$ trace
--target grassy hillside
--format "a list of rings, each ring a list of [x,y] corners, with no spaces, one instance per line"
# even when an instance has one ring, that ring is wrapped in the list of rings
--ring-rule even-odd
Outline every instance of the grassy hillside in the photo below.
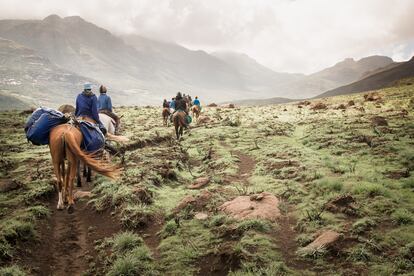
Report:
[[[14,190],[0,193],[0,274],[11,271],[17,275],[57,273],[61,275],[78,275],[84,272],[89,275],[359,275],[385,275],[408,274],[413,271],[414,233],[414,113],[414,93],[412,84],[381,90],[372,95],[356,94],[306,102],[260,107],[230,108],[204,108],[202,115],[207,122],[194,125],[179,143],[174,139],[172,127],[162,127],[161,110],[156,108],[123,108],[117,111],[123,115],[124,134],[132,139],[130,144],[119,148],[121,152],[112,159],[124,167],[121,179],[114,182],[96,175],[92,185],[84,184],[73,214],[55,210],[57,201],[52,184],[54,180],[48,148],[32,146],[26,142],[22,128],[27,114],[0,112],[1,185],[14,183]],[[220,205],[241,195],[248,195],[261,201],[253,195],[264,191],[276,196],[281,216],[274,222],[258,219],[236,220],[220,211]],[[309,249],[309,245],[325,230],[337,231],[339,239],[328,246]],[[208,177],[210,182],[199,189],[190,189],[190,185],[199,177]]]
[[[314,98],[317,98],[347,94],[354,93],[372,90],[389,87],[395,86],[397,82],[403,79],[410,78],[414,78],[414,57],[408,61],[400,63],[398,65],[386,67],[385,69],[374,74],[370,74],[365,78],[347,85],[336,88],[319,95]]]

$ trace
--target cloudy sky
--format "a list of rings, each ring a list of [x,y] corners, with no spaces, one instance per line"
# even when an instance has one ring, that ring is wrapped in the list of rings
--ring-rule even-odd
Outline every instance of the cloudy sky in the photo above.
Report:
[[[52,13],[62,16],[77,15],[117,34],[135,33],[152,38],[176,42],[192,49],[202,49],[207,51],[224,50],[243,52],[251,56],[263,64],[277,71],[310,73],[332,65],[347,57],[359,58],[369,55],[378,54],[387,55],[398,61],[409,59],[414,53],[414,0],[408,0],[196,0],[30,0],[0,0],[0,18],[33,18],[40,19]]]

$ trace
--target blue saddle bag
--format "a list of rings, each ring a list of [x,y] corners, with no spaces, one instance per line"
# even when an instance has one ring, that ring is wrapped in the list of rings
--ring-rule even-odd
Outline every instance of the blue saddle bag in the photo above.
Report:
[[[34,111],[27,121],[25,126],[25,130],[27,139],[35,145],[45,145],[49,144],[49,137],[51,129],[52,129],[58,125],[66,123],[67,119],[64,114],[56,110],[44,107],[41,107]]]
[[[92,153],[100,151],[104,147],[105,143],[105,138],[103,134],[97,125],[94,124],[86,121],[81,121],[80,124],[80,129],[82,133],[83,139],[82,143],[81,144],[81,148],[85,151],[89,153]]]

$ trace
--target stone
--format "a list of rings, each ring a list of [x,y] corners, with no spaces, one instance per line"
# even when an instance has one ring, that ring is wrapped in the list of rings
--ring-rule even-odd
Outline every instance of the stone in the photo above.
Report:
[[[303,250],[308,251],[314,251],[321,248],[327,248],[334,244],[337,240],[338,241],[341,235],[335,231],[331,230],[327,230],[323,232],[315,239],[315,240],[305,247],[304,246]]]
[[[210,182],[210,178],[208,177],[199,177],[201,178],[197,178],[190,186],[187,187],[190,189],[198,189],[206,185]]]
[[[79,191],[75,191],[74,195],[74,199],[87,198],[88,198],[92,197],[92,193],[89,191],[83,191],[77,190]]]
[[[7,192],[18,189],[19,188],[23,185],[18,181],[11,179],[3,179],[1,180],[0,181],[0,192]]]
[[[316,103],[314,106],[313,105],[311,109],[314,110],[320,110],[327,109],[327,105],[321,102]]]
[[[236,219],[242,220],[247,219],[266,219],[271,221],[275,221],[281,214],[278,207],[279,201],[275,196],[266,192],[262,192],[264,193],[248,196],[239,196],[234,199],[230,201],[226,202],[219,207],[219,211],[220,210],[227,214]]]
[[[199,212],[195,214],[194,218],[198,220],[206,220],[208,218],[208,214],[200,212]]]

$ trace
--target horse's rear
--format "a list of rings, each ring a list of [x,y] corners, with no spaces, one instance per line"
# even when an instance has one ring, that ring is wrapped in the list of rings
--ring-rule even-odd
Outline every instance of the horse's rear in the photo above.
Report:
[[[170,111],[169,108],[163,108],[162,114],[164,126],[168,126],[168,119],[170,115]]]
[[[50,139],[49,144],[54,170],[57,180],[57,186],[59,197],[57,208],[62,210],[64,207],[64,201],[68,201],[68,210],[71,211],[74,205],[73,190],[74,179],[76,175],[78,160],[82,161],[97,172],[111,178],[115,178],[120,171],[114,167],[94,159],[92,155],[88,155],[81,150],[80,145],[82,141],[82,135],[79,129],[70,124],[63,124],[53,128],[50,133]],[[67,166],[65,166],[65,160],[67,160]]]
[[[192,108],[193,117],[197,118],[195,119],[198,120],[201,110],[200,106],[196,105],[193,105]]]
[[[174,125],[177,139],[179,139],[183,134],[183,129],[186,125],[185,119],[186,113],[183,111],[178,111],[174,114],[173,119]]]

